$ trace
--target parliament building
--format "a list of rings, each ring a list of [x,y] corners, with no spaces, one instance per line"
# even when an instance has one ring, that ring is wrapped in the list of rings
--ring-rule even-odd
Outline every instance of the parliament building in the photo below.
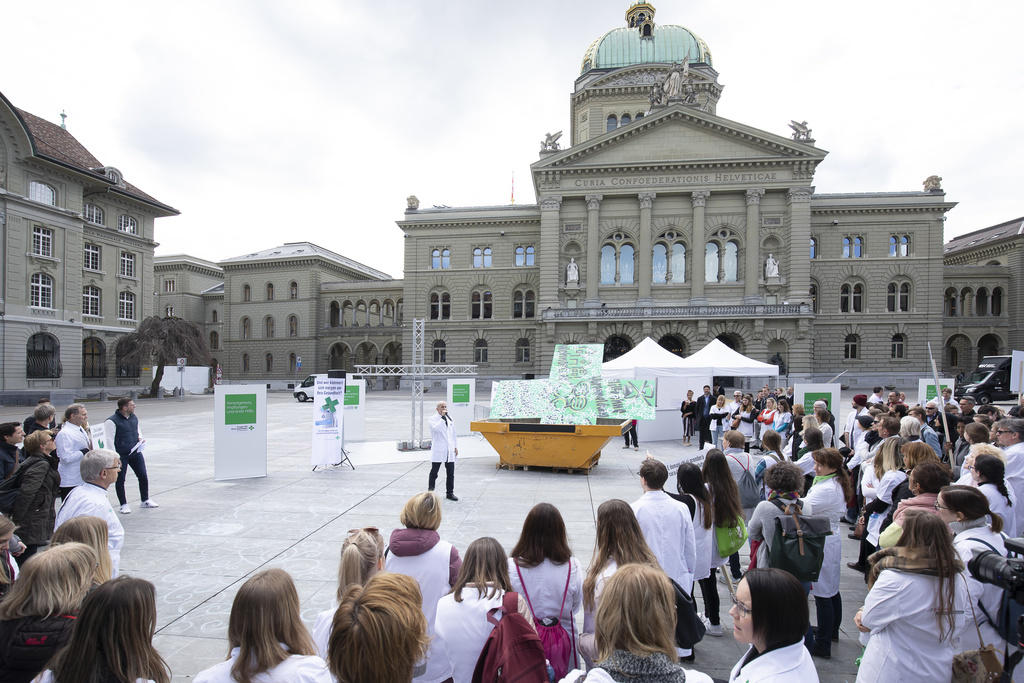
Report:
[[[953,208],[936,176],[928,176],[921,191],[816,194],[813,175],[826,157],[806,123],[793,122],[791,136],[771,133],[716,115],[723,92],[708,44],[686,27],[657,23],[651,3],[633,1],[622,24],[589,43],[572,87],[567,132],[545,138],[531,172],[537,204],[424,209],[413,195],[398,226],[405,236],[404,271],[400,280],[310,242],[290,242],[215,263],[193,256],[140,254],[140,278],[152,278],[156,298],[140,306],[200,323],[225,381],[288,384],[307,374],[364,363],[410,363],[413,318],[426,320],[425,362],[475,364],[482,379],[545,376],[556,343],[602,343],[610,359],[649,337],[684,356],[716,338],[752,358],[778,364],[790,381],[828,379],[845,370],[847,382],[904,384],[928,372],[928,344],[944,374],[971,370],[979,357],[1024,347],[1024,218],[979,230],[944,243],[944,215]],[[4,232],[18,231],[17,250],[31,253],[27,241],[37,225],[69,234],[96,233],[80,198],[47,212],[23,192],[29,177],[68,173],[35,161],[29,141],[13,141],[11,113],[0,109],[0,169],[8,169],[6,187],[0,175],[0,216],[8,206]],[[7,335],[5,360],[41,326],[55,326],[23,297],[36,273],[57,270],[49,261],[29,258],[29,268],[4,268],[4,306],[18,317],[18,336]],[[110,216],[135,211],[146,240],[154,217],[173,214],[173,209],[110,182],[103,186]],[[81,333],[80,353],[94,330],[109,337],[126,321],[87,317],[67,293],[52,305],[63,310],[62,334]],[[79,264],[53,277],[65,294],[96,274]],[[85,362],[68,360],[62,386],[83,385]],[[135,288],[135,281],[111,278],[107,301]],[[12,222],[11,202],[36,209]],[[62,249],[83,249],[81,238],[67,238]],[[107,359],[110,383],[124,371]],[[6,375],[25,377],[23,364]]]

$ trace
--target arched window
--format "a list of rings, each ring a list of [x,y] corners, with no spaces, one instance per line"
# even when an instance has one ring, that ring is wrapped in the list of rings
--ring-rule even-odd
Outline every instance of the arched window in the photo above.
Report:
[[[532,246],[517,246],[515,250],[515,266],[533,266],[535,263],[535,248]]]
[[[606,244],[601,249],[601,259],[600,263],[601,275],[601,284],[614,284],[616,271],[616,251],[614,245]]]
[[[213,311],[212,309],[211,319],[212,323],[218,323],[219,321],[218,311],[215,308]]]
[[[478,247],[473,249],[473,268],[487,268],[492,266],[492,249],[489,247]]]
[[[85,203],[83,210],[83,217],[87,222],[98,225],[104,225],[104,214],[103,209],[93,204]]]
[[[485,290],[482,291],[474,291],[471,296],[471,319],[492,319],[492,292]]]
[[[251,302],[251,288],[249,284],[244,284],[242,290],[242,302]]]
[[[27,356],[26,377],[32,379],[42,379],[59,378],[62,374],[62,368],[60,360],[60,346],[56,337],[49,333],[41,332],[30,336],[27,343]]]
[[[474,363],[488,363],[488,345],[485,339],[477,339],[474,343]]]
[[[447,362],[446,357],[446,343],[442,340],[435,340],[432,344],[432,362],[438,364]]]
[[[844,359],[849,360],[859,358],[859,336],[852,334],[850,334],[845,336],[844,345]]]
[[[243,353],[241,360],[241,371],[244,373],[248,373],[250,370],[250,359],[248,353]]]
[[[845,313],[854,312],[858,313],[863,311],[863,285],[857,283],[852,285],[848,284],[842,284],[840,292],[840,311]]]
[[[953,317],[957,316],[957,290],[950,288],[945,291],[945,297],[946,301],[945,310],[946,315]]]
[[[519,338],[516,343],[516,363],[527,363],[531,362],[530,341],[525,338]]]
[[[670,264],[671,281],[674,283],[681,283],[685,282],[686,259],[686,248],[684,244],[680,242],[676,242],[672,244]]]
[[[894,334],[891,339],[891,359],[904,359],[906,356],[906,348],[905,350],[906,340],[904,334]]]
[[[40,308],[49,309],[53,309],[53,279],[48,275],[44,273],[36,273],[31,276],[30,285],[30,306]]]
[[[92,285],[88,285],[83,288],[82,309],[82,314],[92,316],[101,316],[101,290],[97,287]]]
[[[289,337],[298,337],[298,318],[294,315],[290,315],[288,318],[288,331]]]
[[[853,245],[852,256],[855,258],[861,258],[863,255],[863,239],[856,235],[853,239]]]
[[[734,241],[729,241],[725,244],[723,270],[724,270],[724,282],[736,282],[738,275],[738,244]]]
[[[339,303],[336,301],[331,301],[329,308],[329,327],[336,327],[340,325],[340,315],[341,309]]]
[[[888,253],[890,257],[898,255],[899,251],[899,244],[897,236],[894,235],[889,237],[889,251]]]
[[[719,248],[717,244],[713,242],[707,242],[705,249],[705,282],[710,283],[718,282],[719,258]]]
[[[899,312],[909,312],[910,308],[910,284],[905,282],[900,284],[898,307]]]
[[[274,285],[271,283],[266,283],[266,299],[269,301],[274,300]]]
[[[535,296],[533,291],[529,290],[516,290],[513,294],[513,309],[512,318],[533,318],[535,314]]]
[[[898,285],[895,283],[889,283],[887,287],[887,312],[895,312],[897,309],[897,299]]]
[[[809,258],[813,259],[817,258],[818,252],[818,243],[816,237],[811,237],[809,241]]]
[[[435,292],[430,295],[430,319],[434,320],[441,319],[445,320],[450,319],[451,312],[450,295],[446,292]]]
[[[863,312],[863,285],[859,283],[853,285],[852,304],[852,311],[856,313]]]
[[[851,239],[848,237],[843,237],[842,242],[842,258],[851,258]]]
[[[809,296],[812,312],[818,313],[818,289],[816,284],[812,283],[809,286]]]
[[[273,358],[272,354],[268,353],[265,356],[265,370],[268,374],[273,371]]]
[[[136,320],[135,311],[135,297],[134,293],[125,291],[119,294],[118,309],[118,318],[122,320],[131,321]]]
[[[975,299],[975,316],[987,316],[988,312],[989,294],[986,288],[983,287],[978,289]]]
[[[101,339],[94,337],[90,337],[82,341],[82,348],[83,359],[82,368],[82,376],[86,379],[90,379],[103,378],[107,376],[107,372],[105,356],[105,345]]]
[[[297,369],[297,355],[293,352],[289,354],[289,371],[288,369],[289,374],[294,374]]]
[[[289,285],[289,293],[290,299],[294,300],[298,298],[298,287],[297,282],[293,281]]]
[[[996,316],[1002,316],[1003,291],[1000,287],[993,288],[991,304],[991,315]]]
[[[36,181],[29,182],[29,198],[34,201],[53,206],[56,206],[56,191],[52,186]]]
[[[441,269],[441,253],[440,249],[433,249],[431,253],[431,269]]]
[[[632,121],[631,115],[629,113],[625,113],[620,117],[620,121],[619,125],[622,126],[626,125]]]
[[[623,244],[619,250],[619,282],[622,284],[632,284],[634,281],[634,264],[635,252],[633,247],[629,244]]]
[[[618,126],[618,121],[616,116],[614,114],[607,116],[606,127],[606,133],[616,129]]]
[[[118,229],[129,234],[137,234],[137,223],[136,219],[130,216],[122,214],[118,219]]]
[[[240,322],[241,331],[241,335],[242,339],[251,339],[251,323],[249,317],[243,317]]]
[[[652,258],[652,282],[656,284],[666,283],[668,275],[668,249],[666,245],[662,243],[657,243],[653,245]]]
[[[215,350],[219,348],[219,335],[217,331],[211,331],[209,335],[209,342],[210,348]]]

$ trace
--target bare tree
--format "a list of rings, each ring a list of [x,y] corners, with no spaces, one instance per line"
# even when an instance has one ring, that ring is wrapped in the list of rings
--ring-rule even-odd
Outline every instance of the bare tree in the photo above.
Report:
[[[191,365],[208,365],[211,361],[211,355],[201,329],[195,323],[175,317],[150,316],[142,321],[136,331],[119,339],[116,345],[117,356],[123,362],[140,366],[150,362],[155,363],[156,369],[150,391],[151,396],[157,396],[166,364],[174,365],[179,357],[186,357]]]

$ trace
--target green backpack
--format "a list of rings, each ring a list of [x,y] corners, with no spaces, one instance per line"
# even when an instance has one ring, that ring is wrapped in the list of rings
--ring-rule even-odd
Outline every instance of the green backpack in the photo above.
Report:
[[[748,536],[746,527],[742,515],[735,520],[735,525],[730,527],[725,527],[715,526],[714,530],[718,551],[719,557],[728,557],[739,550],[747,540]]]

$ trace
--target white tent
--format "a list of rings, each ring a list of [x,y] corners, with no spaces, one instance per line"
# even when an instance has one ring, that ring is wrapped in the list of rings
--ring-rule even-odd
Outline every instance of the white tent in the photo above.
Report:
[[[779,376],[779,366],[758,361],[747,357],[732,349],[718,339],[713,339],[704,347],[681,361],[680,369],[693,374],[732,376]]]
[[[641,377],[647,378],[661,376],[675,376],[688,373],[681,372],[685,367],[685,360],[664,348],[648,336],[631,350],[619,357],[602,364],[602,376],[613,379],[619,379]]]

